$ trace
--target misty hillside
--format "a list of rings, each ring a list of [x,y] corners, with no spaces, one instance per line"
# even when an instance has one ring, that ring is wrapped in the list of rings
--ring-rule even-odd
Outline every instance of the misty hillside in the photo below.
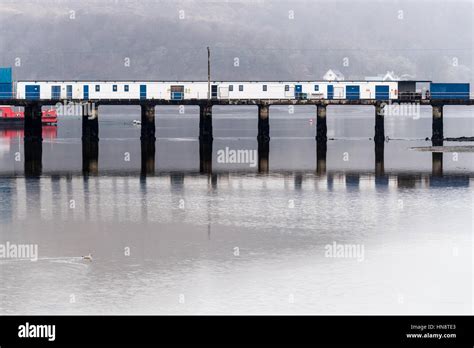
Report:
[[[172,79],[203,80],[207,79],[206,46],[212,47],[212,79],[256,80],[271,79],[320,79],[328,68],[338,69],[349,79],[359,79],[393,70],[397,75],[408,74],[418,79],[430,79],[440,81],[472,81],[473,53],[473,4],[469,1],[431,2],[423,1],[413,5],[410,1],[368,1],[355,4],[349,1],[232,1],[226,2],[202,1],[7,1],[0,0],[0,64],[8,67],[20,62],[21,66],[15,68],[15,77],[22,79]]]

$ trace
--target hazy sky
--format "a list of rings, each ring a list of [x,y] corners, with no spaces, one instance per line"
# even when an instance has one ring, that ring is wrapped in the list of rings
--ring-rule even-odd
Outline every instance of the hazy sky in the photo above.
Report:
[[[202,1],[126,0],[108,1],[58,0],[18,1],[0,0],[0,64],[6,66],[21,65],[15,68],[15,77],[19,79],[166,79],[207,80],[206,46],[210,46],[212,53],[212,78],[242,80],[279,79],[321,79],[326,69],[333,68],[342,71],[348,79],[358,79],[392,70],[397,74],[410,74],[419,79],[431,79],[437,81],[473,81],[473,1],[258,1]]]

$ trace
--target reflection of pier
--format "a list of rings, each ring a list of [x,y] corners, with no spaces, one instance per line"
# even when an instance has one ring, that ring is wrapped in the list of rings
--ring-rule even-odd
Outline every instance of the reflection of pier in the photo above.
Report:
[[[23,128],[23,127],[8,125],[0,129],[0,138],[5,139],[9,142],[17,138],[24,138],[24,151],[25,163],[24,168],[26,176],[40,176],[42,172],[42,139],[31,135],[27,137]],[[57,126],[43,125],[42,128],[42,137],[49,139],[55,139],[57,135]]]
[[[182,220],[207,226],[208,234],[213,214],[218,214],[219,209],[215,209],[221,200],[213,200],[205,210],[202,205],[196,203],[203,197],[217,193],[237,197],[250,189],[257,190],[313,193],[355,191],[368,197],[376,197],[370,193],[381,190],[395,193],[400,188],[407,190],[424,188],[469,187],[474,185],[474,177],[465,175],[436,176],[429,173],[392,173],[380,177],[373,174],[354,172],[328,172],[323,176],[309,172],[294,172],[274,173],[270,176],[257,174],[221,173],[206,175],[187,174],[182,172],[150,175],[144,181],[142,176],[126,176],[110,173],[106,176],[61,175],[43,176],[39,178],[10,177],[1,178],[3,199],[8,209],[0,209],[3,214],[13,214],[1,218],[27,219],[30,214],[40,214],[43,220],[63,219],[69,221],[85,220],[96,221],[176,221],[177,217]],[[160,197],[160,204],[147,204],[143,202],[156,199],[156,192],[170,193]],[[333,195],[333,199],[341,199],[342,204],[350,204],[345,195]],[[106,192],[113,202],[100,200]],[[75,203],[74,210],[67,204],[72,198]],[[186,206],[180,209],[181,198]],[[31,186],[31,179],[38,182]],[[186,190],[189,185],[193,190]],[[249,201],[250,206],[255,202]],[[227,204],[225,200],[221,204]]]
[[[95,137],[84,137],[82,140],[82,170],[84,175],[99,175],[99,140]],[[38,176],[42,174],[42,147],[41,142],[25,139],[24,143],[25,149],[25,175],[30,176]],[[155,158],[156,154],[156,141],[148,138],[141,139],[141,163],[140,174],[143,176],[154,175],[157,170]],[[213,140],[199,140],[199,172],[203,174],[211,174],[217,172],[213,170]],[[258,168],[258,173],[266,174],[270,172],[270,142],[266,140],[261,140],[257,142]],[[330,168],[327,168],[327,142],[315,142],[316,150],[316,164],[315,173],[318,175],[326,175]],[[373,172],[378,177],[382,177],[386,175],[384,162],[384,154],[385,144],[375,142],[374,146],[375,160]],[[432,154],[432,176],[443,176],[443,153],[435,153]],[[221,172],[224,170],[217,170]]]

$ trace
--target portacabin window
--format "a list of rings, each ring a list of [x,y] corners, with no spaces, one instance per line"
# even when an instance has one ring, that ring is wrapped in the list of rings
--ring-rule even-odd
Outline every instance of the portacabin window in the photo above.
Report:
[[[314,91],[319,91],[319,85],[315,85],[314,87]]]
[[[263,85],[262,87],[263,91],[267,91],[267,85]]]
[[[285,85],[285,91],[289,91],[289,85]]]
[[[239,91],[243,91],[244,90],[244,86],[243,85],[239,85]]]
[[[100,85],[95,85],[95,90],[96,92],[100,92]]]
[[[233,85],[229,85],[229,91],[233,91]]]
[[[117,85],[113,85],[113,91],[116,92],[117,92]]]
[[[129,92],[129,85],[124,85],[124,90],[125,92]]]

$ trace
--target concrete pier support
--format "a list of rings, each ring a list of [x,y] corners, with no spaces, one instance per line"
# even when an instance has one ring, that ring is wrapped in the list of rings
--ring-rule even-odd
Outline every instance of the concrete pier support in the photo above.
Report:
[[[204,174],[211,174],[212,172],[212,146],[213,144],[212,140],[207,139],[207,140],[204,139],[200,139],[199,143],[200,165],[200,172]]]
[[[33,104],[25,107],[24,112],[25,117],[24,128],[24,166],[25,176],[30,176],[35,177],[41,175],[42,171],[42,112],[40,104]]]
[[[24,124],[24,135],[25,139],[27,138],[32,141],[42,141],[42,112],[40,104],[32,104],[34,105],[29,105],[25,107],[24,112],[25,119]]]
[[[155,131],[156,133],[155,120],[155,105],[141,105],[141,140],[147,142],[156,140]]]
[[[261,173],[268,173],[269,171],[269,141],[262,140],[258,140],[258,172]]]
[[[432,155],[432,175],[435,176],[442,176],[443,174],[443,153],[441,152],[433,152]]]
[[[316,115],[317,113],[316,122],[316,140],[318,143],[327,141],[327,125],[326,121],[327,107],[326,105],[317,105],[317,110]]]
[[[82,169],[84,175],[98,175],[98,165],[99,149],[99,145],[98,138],[82,138]]]
[[[443,137],[444,137],[443,132],[443,105],[433,105],[432,108],[432,141],[434,146],[442,145]]]
[[[42,141],[33,138],[29,138],[25,137],[24,140],[24,168],[25,176],[30,177],[36,177],[42,175]]]
[[[88,105],[83,107],[82,126],[82,140],[93,141],[98,141],[99,139],[98,105],[93,104],[92,106]]]
[[[326,173],[326,165],[327,147],[327,143],[322,141],[321,142],[317,142],[316,155],[316,174],[319,175],[325,175]]]
[[[258,135],[257,137],[258,141],[269,141],[270,139],[269,113],[269,105],[260,104],[259,106],[258,104]]]
[[[376,143],[380,143],[385,141],[384,124],[384,111],[383,109],[384,105],[382,104],[376,104],[375,107],[375,131],[374,140]]]
[[[98,173],[99,137],[98,114],[98,105],[93,104],[83,105],[82,128],[82,156],[83,164],[82,166],[84,175],[97,175]]]
[[[200,127],[199,139],[206,142],[211,141],[212,141],[213,137],[212,114],[212,104],[204,104],[200,105],[200,116],[199,129]]]
[[[378,176],[383,176],[385,175],[384,168],[384,142],[377,143],[376,141],[375,146],[375,175]]]
[[[155,173],[155,157],[156,151],[155,140],[149,139],[141,139],[141,176],[151,175]]]

